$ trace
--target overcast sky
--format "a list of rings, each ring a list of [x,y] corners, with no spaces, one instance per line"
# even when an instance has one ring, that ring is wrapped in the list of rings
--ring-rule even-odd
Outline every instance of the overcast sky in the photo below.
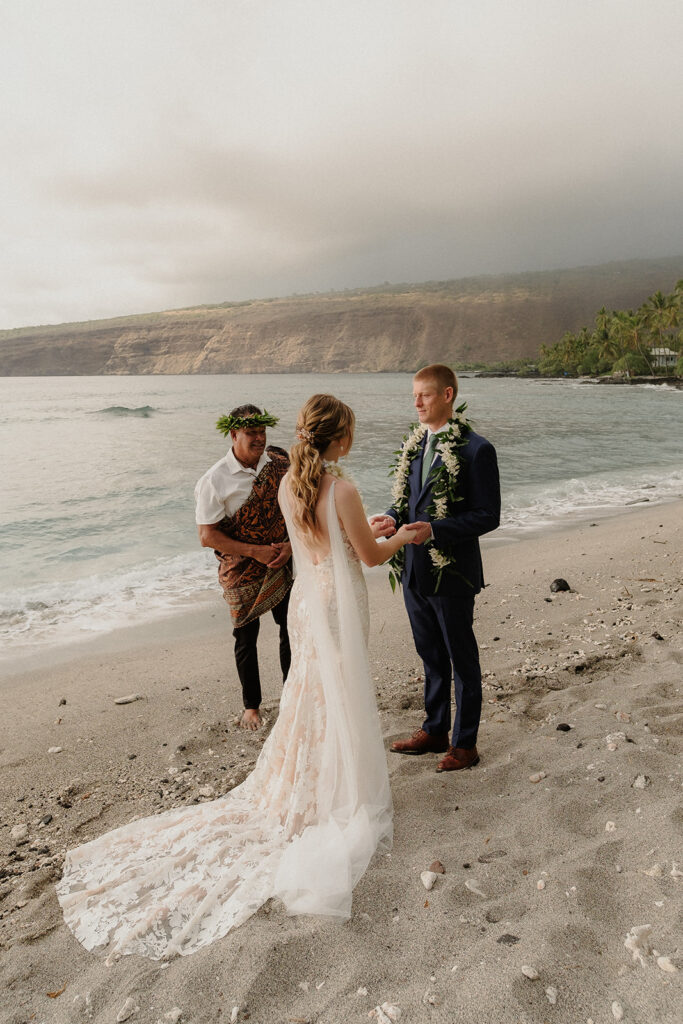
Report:
[[[406,281],[418,281],[683,253],[683,3],[679,0],[0,0],[0,328],[94,318],[213,302]]]

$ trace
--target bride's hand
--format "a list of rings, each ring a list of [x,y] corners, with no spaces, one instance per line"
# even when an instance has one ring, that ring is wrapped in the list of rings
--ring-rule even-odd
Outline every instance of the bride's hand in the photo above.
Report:
[[[412,530],[408,525],[404,525],[399,528],[396,535],[401,541],[402,546],[413,542],[416,536],[417,531],[413,528]]]

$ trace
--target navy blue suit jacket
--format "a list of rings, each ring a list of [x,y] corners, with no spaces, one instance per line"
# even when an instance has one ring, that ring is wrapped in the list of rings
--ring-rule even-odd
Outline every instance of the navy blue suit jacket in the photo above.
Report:
[[[450,503],[447,517],[441,520],[429,520],[427,510],[433,501],[429,478],[425,486],[421,486],[422,456],[418,455],[412,460],[409,476],[410,491],[408,512],[401,522],[431,521],[435,547],[455,557],[457,573],[444,570],[437,592],[435,588],[437,577],[429,553],[429,545],[406,545],[403,585],[424,595],[463,597],[478,594],[484,585],[483,569],[478,537],[499,527],[501,506],[499,477],[495,447],[483,437],[471,431],[465,445],[458,451],[461,462],[457,485],[457,500]],[[387,513],[398,520],[397,512],[392,507]],[[441,458],[437,455],[433,467],[443,464]],[[426,442],[426,434],[420,446],[423,453]]]

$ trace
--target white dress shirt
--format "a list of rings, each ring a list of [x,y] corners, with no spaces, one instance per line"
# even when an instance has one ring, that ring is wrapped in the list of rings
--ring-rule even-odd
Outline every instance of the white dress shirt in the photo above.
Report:
[[[431,440],[432,436],[437,435],[448,430],[449,426],[449,423],[445,423],[442,427],[435,431],[428,428],[426,437],[425,448],[425,452]],[[432,457],[432,464],[437,453],[434,450]]]
[[[254,468],[242,466],[230,448],[226,455],[213,466],[200,478],[195,487],[196,521],[197,525],[213,525],[226,517],[231,517],[245,502],[251,493],[255,480],[265,465],[272,461],[265,451]]]

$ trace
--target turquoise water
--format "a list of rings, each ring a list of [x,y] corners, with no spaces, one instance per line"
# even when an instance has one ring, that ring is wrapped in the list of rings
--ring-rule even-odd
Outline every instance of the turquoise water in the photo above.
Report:
[[[199,476],[226,452],[226,444],[213,427],[218,416],[245,401],[256,402],[282,418],[268,440],[287,448],[292,441],[297,409],[316,390],[334,393],[354,407],[357,418],[356,440],[346,466],[358,482],[368,511],[383,511],[390,499],[388,468],[403,433],[414,419],[410,374],[337,374],[174,377],[0,378],[0,445],[3,484],[0,511],[0,629],[5,649],[72,640],[186,607],[196,593],[216,584],[214,555],[198,547],[193,510],[193,487]],[[556,523],[613,512],[638,499],[663,500],[683,495],[683,392],[661,387],[599,386],[579,383],[462,378],[460,398],[467,401],[474,427],[494,442],[498,451],[503,493],[503,524],[497,537],[511,539]]]

